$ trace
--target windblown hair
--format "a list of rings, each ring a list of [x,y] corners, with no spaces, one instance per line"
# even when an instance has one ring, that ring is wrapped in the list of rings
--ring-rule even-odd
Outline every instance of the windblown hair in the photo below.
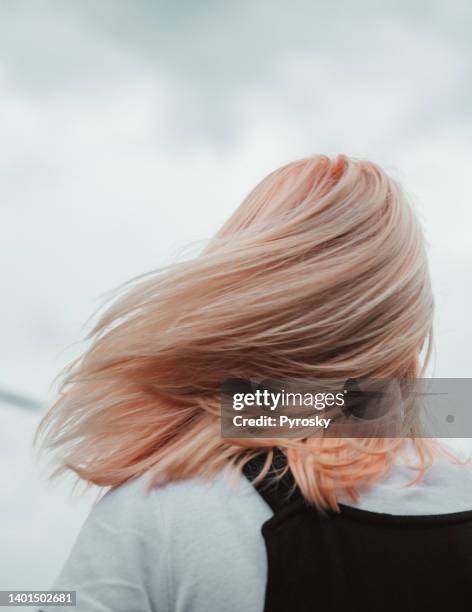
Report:
[[[433,302],[421,228],[400,186],[375,164],[341,155],[333,159],[319,155],[296,161],[273,172],[257,185],[198,257],[133,279],[102,315],[88,337],[88,350],[64,370],[58,398],[40,424],[38,437],[60,459],[56,474],[70,469],[81,479],[100,486],[115,486],[147,472],[150,487],[197,476],[210,477],[225,468],[240,470],[246,461],[261,452],[267,453],[266,469],[276,446],[281,448],[298,485],[308,502],[335,509],[340,491],[356,497],[361,486],[370,485],[386,473],[398,453],[404,451],[404,439],[381,438],[369,439],[222,439],[220,424],[220,381],[230,378],[414,378],[421,375],[420,352],[431,345]],[[421,475],[431,463],[433,455],[430,442],[413,435]]]

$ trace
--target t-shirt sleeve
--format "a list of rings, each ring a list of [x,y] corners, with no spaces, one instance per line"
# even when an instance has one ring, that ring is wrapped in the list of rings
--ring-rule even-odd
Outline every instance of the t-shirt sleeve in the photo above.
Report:
[[[52,590],[71,590],[76,592],[76,612],[167,612],[165,575],[159,566],[159,531],[151,500],[147,500],[145,495],[134,483],[109,492],[93,507],[79,534],[68,559],[53,586]],[[159,602],[150,601],[157,592]],[[69,606],[54,610],[71,610]],[[152,595],[149,587],[152,581]]]

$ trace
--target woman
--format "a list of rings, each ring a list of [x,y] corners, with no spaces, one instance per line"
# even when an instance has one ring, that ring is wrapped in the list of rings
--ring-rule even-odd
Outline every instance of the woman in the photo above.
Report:
[[[91,346],[67,371],[59,398],[39,426],[44,445],[58,453],[59,471],[71,470],[83,481],[112,489],[95,505],[54,588],[77,590],[78,610],[237,612],[376,610],[469,609],[472,544],[472,480],[468,468],[440,459],[437,446],[410,427],[403,438],[225,438],[221,436],[220,387],[223,380],[238,378],[271,379],[413,379],[422,375],[430,350],[433,301],[420,226],[400,187],[375,164],[348,158],[315,156],[283,166],[264,179],[249,195],[198,258],[140,278],[103,315],[92,332]]]

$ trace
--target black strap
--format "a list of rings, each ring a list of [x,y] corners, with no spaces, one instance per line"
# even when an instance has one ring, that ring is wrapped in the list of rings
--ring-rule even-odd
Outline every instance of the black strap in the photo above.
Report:
[[[254,485],[258,492],[268,504],[275,513],[283,507],[302,498],[302,494],[297,486],[292,474],[287,465],[287,460],[283,452],[276,448],[273,453],[272,462],[267,473],[261,481]],[[245,464],[243,472],[246,477],[251,482],[260,474],[267,460],[267,453],[261,453]]]

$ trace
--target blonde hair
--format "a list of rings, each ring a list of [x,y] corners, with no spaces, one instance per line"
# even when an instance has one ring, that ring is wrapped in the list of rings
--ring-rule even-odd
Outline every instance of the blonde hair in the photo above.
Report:
[[[143,276],[125,285],[125,290],[103,314],[87,338],[92,341],[83,355],[66,368],[57,400],[42,421],[37,433],[44,445],[60,454],[56,473],[71,469],[80,479],[101,486],[115,486],[147,472],[150,486],[198,476],[212,476],[226,467],[239,471],[246,461],[261,451],[268,452],[266,470],[275,447],[283,449],[296,482],[307,500],[319,506],[336,508],[340,490],[356,497],[360,486],[370,485],[385,474],[404,444],[404,439],[224,439],[220,432],[220,383],[227,378],[299,378],[416,377],[420,375],[419,355],[424,343],[430,348],[433,310],[433,301],[421,228],[399,185],[375,164],[341,155],[333,159],[318,155],[290,163],[267,176],[253,190],[198,257]],[[431,443],[414,437],[421,474],[432,462]]]

